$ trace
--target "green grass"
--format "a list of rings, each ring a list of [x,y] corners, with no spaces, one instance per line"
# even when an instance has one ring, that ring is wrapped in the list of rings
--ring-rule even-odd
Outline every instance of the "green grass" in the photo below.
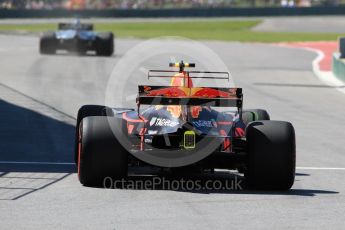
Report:
[[[255,32],[250,30],[250,29],[261,22],[258,20],[245,20],[241,21],[237,20],[205,21],[186,21],[164,22],[125,22],[103,23],[95,23],[95,30],[100,31],[112,31],[118,37],[154,38],[164,36],[177,36],[200,40],[217,40],[230,41],[253,42],[273,42],[296,41],[334,41],[342,34],[330,33],[298,33],[276,32]],[[56,30],[57,24],[0,24],[0,31],[10,31],[33,32],[35,33],[50,30]]]

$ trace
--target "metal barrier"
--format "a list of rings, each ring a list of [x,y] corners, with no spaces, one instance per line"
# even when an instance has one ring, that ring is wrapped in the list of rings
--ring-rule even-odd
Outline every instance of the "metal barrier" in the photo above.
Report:
[[[340,80],[344,82],[345,82],[345,59],[341,59],[340,57],[340,53],[334,53],[333,55],[332,66],[332,70],[334,75]]]
[[[217,17],[264,16],[296,16],[303,15],[301,16],[314,15],[345,15],[345,6],[338,6],[336,7],[313,7],[291,8],[282,8],[278,7],[264,8],[215,8],[171,9],[132,9],[124,10],[120,9],[98,10],[66,10],[62,9],[46,10],[30,10],[8,9],[0,9],[0,18],[50,18],[73,17],[77,16],[80,17],[104,17],[102,18],[133,17],[143,18],[152,17]]]

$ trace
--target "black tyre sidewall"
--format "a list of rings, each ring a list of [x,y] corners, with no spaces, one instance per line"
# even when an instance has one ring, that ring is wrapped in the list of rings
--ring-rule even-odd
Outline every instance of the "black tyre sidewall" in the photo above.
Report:
[[[116,129],[111,129],[111,127],[122,127],[122,119],[114,117],[96,117],[87,117],[82,120],[81,132],[82,136],[81,143],[80,159],[78,171],[79,180],[83,185],[90,186],[102,186],[106,178],[111,179],[113,183],[115,180],[121,180],[127,176],[128,168],[128,153],[117,140],[113,132],[114,130],[116,133]]]
[[[264,189],[272,189],[285,190],[290,189],[294,182],[295,173],[296,157],[295,131],[291,123],[280,121],[256,121],[249,124],[246,130],[247,146],[248,157],[247,160],[247,168],[245,175],[247,183],[251,188]]]
[[[102,56],[110,56],[113,54],[114,50],[114,37],[113,33],[109,32],[111,33],[99,33],[97,37],[96,44],[96,51],[97,55]]]
[[[54,54],[56,51],[56,45],[57,40],[54,32],[46,32],[41,35],[40,40],[39,49],[41,54]]]
[[[106,109],[109,109],[105,106],[97,105],[85,105],[81,107],[78,112],[76,124],[75,141],[74,159],[76,164],[78,163],[78,148],[79,130],[80,123],[85,117],[94,116],[107,116],[106,111]]]

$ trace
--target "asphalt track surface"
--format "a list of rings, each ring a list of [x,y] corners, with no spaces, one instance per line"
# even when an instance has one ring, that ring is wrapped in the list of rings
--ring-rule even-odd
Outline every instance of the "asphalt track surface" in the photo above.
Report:
[[[264,21],[252,29],[255,31],[285,32],[304,32],[327,33],[345,33],[345,23],[344,16],[296,16],[292,17],[266,17],[260,18]]]
[[[103,57],[66,55],[42,56],[38,53],[38,38],[30,36],[12,36],[0,35],[0,128],[0,229],[147,229],[227,229],[231,228],[260,229],[282,229],[293,228],[316,229],[343,229],[345,208],[345,147],[344,142],[345,130],[345,95],[318,80],[312,71],[311,64],[316,55],[308,51],[271,45],[213,42],[203,42],[221,57],[232,72],[236,85],[244,88],[245,108],[266,108],[270,113],[272,119],[291,121],[295,127],[297,138],[297,165],[296,180],[292,190],[285,192],[257,191],[209,190],[176,191],[161,189],[148,190],[140,189],[109,189],[82,187],[78,181],[72,161],[74,125],[77,109],[84,104],[104,104],[104,93],[108,78],[114,66],[128,50],[141,40],[116,40],[116,54],[110,58]],[[206,175],[206,179],[220,179],[237,176],[236,174],[225,171],[212,176]],[[168,57],[150,63],[153,67],[164,68]],[[128,94],[135,94],[135,85],[145,80],[138,78],[128,87]],[[127,81],[120,78],[119,82]]]

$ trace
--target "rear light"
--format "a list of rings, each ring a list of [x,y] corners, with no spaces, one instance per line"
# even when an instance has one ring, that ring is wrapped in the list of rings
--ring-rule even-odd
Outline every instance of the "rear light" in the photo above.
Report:
[[[195,132],[193,131],[185,131],[184,134],[184,148],[187,149],[194,149],[195,147]]]

